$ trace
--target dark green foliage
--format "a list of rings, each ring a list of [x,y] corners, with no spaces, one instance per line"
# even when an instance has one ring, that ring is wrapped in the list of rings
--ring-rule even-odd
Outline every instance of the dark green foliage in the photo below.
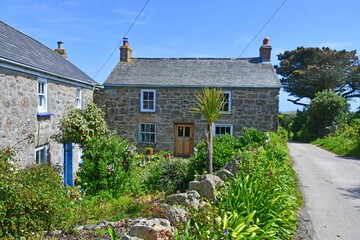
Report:
[[[80,181],[81,187],[87,195],[95,195],[102,191],[106,191],[113,196],[117,196],[121,194],[136,192],[136,184],[134,174],[131,170],[125,171],[129,166],[129,159],[127,158],[125,153],[129,146],[127,142],[114,135],[109,136],[103,136],[92,138],[83,149],[83,163],[79,172]]]
[[[309,130],[313,133],[319,137],[321,137],[329,133],[329,128],[337,125],[343,122],[346,118],[349,111],[349,105],[346,99],[339,96],[330,90],[325,90],[325,91],[317,93],[315,98],[313,99],[308,107],[308,114],[310,121]]]
[[[279,113],[279,123],[280,127],[281,127],[286,131],[286,135],[285,135],[287,139],[291,139],[293,135],[292,128],[293,123],[296,117],[296,114],[291,114]]]
[[[66,224],[67,218],[70,218],[72,213],[72,204],[71,200],[68,196],[67,190],[63,188],[61,178],[53,167],[49,165],[34,165],[22,170],[15,170],[14,165],[0,160],[0,238],[7,237],[19,238],[21,236],[29,236],[45,230],[52,230],[56,228],[61,228]]]
[[[297,112],[291,127],[291,130],[293,134],[292,140],[303,142],[310,142],[317,138],[316,134],[310,132],[310,121],[308,111],[304,109],[305,110],[301,111],[297,110]]]
[[[317,139],[314,143],[319,145],[326,149],[338,154],[355,157],[360,157],[360,118],[354,118],[349,123],[340,125],[336,131],[322,138]]]
[[[345,98],[356,97],[360,88],[359,79],[359,65],[358,58],[356,55],[356,51],[339,51],[326,48],[311,48],[298,47],[297,49],[290,51],[286,51],[283,53],[278,55],[278,59],[280,62],[279,66],[275,66],[277,74],[283,76],[280,80],[285,91],[290,93],[290,95],[300,98],[293,103],[295,103],[302,98],[308,98],[313,99],[317,93],[326,90],[331,90],[335,91]]]
[[[242,149],[246,149],[249,147],[256,147],[263,146],[266,142],[268,138],[268,137],[265,133],[254,128],[245,128],[243,133],[239,136],[238,141]]]
[[[255,148],[260,146],[264,146],[268,139],[268,135],[263,132],[253,128],[245,128],[243,133],[241,134],[237,140],[234,136],[226,135],[213,138],[213,157],[214,171],[218,171],[227,164],[227,163],[235,158],[238,151],[247,149],[251,147]],[[190,160],[189,167],[189,173],[190,179],[193,179],[196,174],[203,174],[205,171],[205,146],[204,142],[200,142],[196,147],[196,151],[194,155]]]
[[[228,135],[222,136],[213,138],[213,162],[214,172],[220,169],[230,161],[233,160],[236,154],[236,150],[239,146],[235,137]],[[190,175],[193,178],[196,173],[200,174],[204,173],[206,166],[205,162],[206,156],[206,147],[203,141],[196,146],[196,151],[194,155],[190,160],[189,167]]]
[[[163,159],[150,164],[148,173],[147,174],[147,179],[145,184],[147,189],[151,189],[153,191],[160,192],[164,192],[167,194],[171,194],[177,192],[177,191],[184,192],[187,190],[189,181],[188,176],[188,166],[187,162],[181,159],[177,159],[171,160],[167,159]]]

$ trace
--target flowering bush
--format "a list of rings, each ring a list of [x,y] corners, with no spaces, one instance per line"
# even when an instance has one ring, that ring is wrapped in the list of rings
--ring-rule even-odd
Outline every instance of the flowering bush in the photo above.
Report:
[[[53,139],[58,142],[61,143],[71,142],[79,144],[83,146],[89,141],[93,138],[98,136],[102,136],[109,132],[106,122],[104,118],[105,113],[93,103],[88,103],[85,109],[71,109],[67,116],[63,117],[60,122],[60,127],[59,125],[60,132],[52,136]]]

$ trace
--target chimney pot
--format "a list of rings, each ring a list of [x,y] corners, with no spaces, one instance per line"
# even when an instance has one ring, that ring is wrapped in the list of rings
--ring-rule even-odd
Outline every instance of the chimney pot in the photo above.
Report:
[[[265,39],[264,37],[263,44],[264,45],[268,45],[269,44],[269,40],[270,40],[267,36]]]
[[[132,50],[129,44],[128,39],[129,38],[124,37],[123,40],[123,44],[120,48],[120,61],[123,62],[130,62],[132,57]]]
[[[261,46],[259,50],[260,54],[259,58],[259,62],[270,62],[271,56],[271,52],[272,48],[270,44],[269,43],[269,39],[267,36],[263,41],[263,45]]]
[[[128,46],[129,44],[128,39],[129,38],[125,37],[123,39],[123,46]]]
[[[61,41],[56,42],[58,43],[58,48],[53,50],[60,55],[65,58],[67,58],[67,54],[65,49],[63,47],[63,42]]]
[[[63,42],[61,41],[56,42],[58,43],[58,49],[63,49]]]

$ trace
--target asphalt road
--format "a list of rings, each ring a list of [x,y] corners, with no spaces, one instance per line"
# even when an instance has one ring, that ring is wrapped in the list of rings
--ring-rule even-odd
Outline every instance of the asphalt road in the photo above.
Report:
[[[290,154],[294,162],[294,168],[298,175],[300,188],[303,194],[305,205],[305,209],[308,213],[312,222],[314,233],[315,231],[315,239],[320,240],[345,239],[348,240],[360,240],[360,159],[339,156],[312,145],[300,143],[288,143]]]

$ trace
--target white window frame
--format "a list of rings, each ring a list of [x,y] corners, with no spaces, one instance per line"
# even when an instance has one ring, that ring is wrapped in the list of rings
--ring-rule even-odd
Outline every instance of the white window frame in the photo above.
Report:
[[[233,124],[228,124],[218,123],[214,123],[213,128],[213,135],[216,136],[222,136],[226,134],[216,134],[216,128],[218,127],[222,128],[220,127],[226,127],[224,128],[230,127],[230,135],[233,136]]]
[[[156,144],[156,124],[154,123],[140,123],[138,127],[138,142],[144,144],[148,144],[152,145]],[[154,135],[154,140],[153,142],[151,141],[142,140],[142,134],[149,134]],[[148,131],[142,131],[142,125],[145,125],[144,127],[146,130],[146,125],[155,125],[154,126],[154,132]],[[147,138],[145,137],[144,137],[145,139]]]
[[[46,164],[47,162],[47,145],[45,145],[35,148],[35,160],[36,164]],[[39,155],[39,159],[38,161],[38,157]],[[41,158],[42,156],[42,160]]]
[[[82,109],[82,89],[81,87],[77,87],[76,92],[76,108],[81,109]]]
[[[79,146],[78,147],[78,161],[79,167],[83,162],[82,157],[83,153],[83,149]]]
[[[141,112],[155,112],[156,110],[156,90],[152,89],[142,89],[141,92],[141,99],[140,106]],[[147,93],[145,92],[149,93],[153,93],[154,97],[154,99],[152,100],[144,99],[144,93]],[[153,101],[153,108],[145,108],[144,103],[145,101],[149,101],[147,102]]]
[[[43,78],[38,78],[37,81],[37,89],[38,107],[38,112],[42,113],[47,112],[48,104],[48,98],[47,94],[48,90],[48,83],[47,79]]]
[[[224,96],[226,93],[229,97],[228,98],[228,109],[227,111],[223,110],[221,112],[222,114],[231,113],[231,105],[232,95],[231,91],[224,91]]]

